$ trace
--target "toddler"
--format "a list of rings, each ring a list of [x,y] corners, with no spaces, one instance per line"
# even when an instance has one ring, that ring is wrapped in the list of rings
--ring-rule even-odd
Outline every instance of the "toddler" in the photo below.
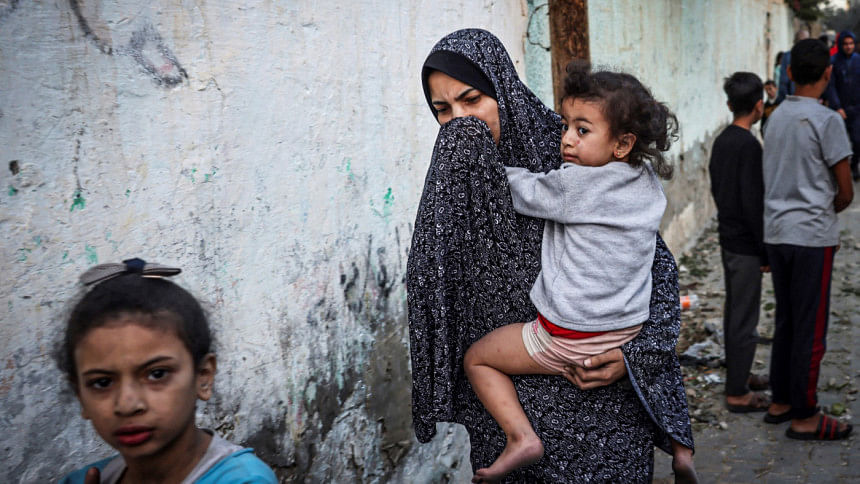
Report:
[[[492,466],[477,470],[472,482],[496,482],[515,469],[536,462],[543,456],[543,446],[520,405],[509,374],[563,374],[568,366],[579,365],[592,356],[617,348],[634,338],[649,315],[651,269],[655,253],[656,235],[667,202],[658,177],[671,178],[672,170],[663,157],[677,128],[676,117],[630,74],[590,71],[589,65],[575,61],[568,66],[562,110],[561,168],[545,173],[533,173],[524,168],[506,167],[515,210],[521,214],[546,219],[542,243],[541,269],[529,296],[539,312],[534,322],[510,324],[488,334],[471,346],[464,358],[465,371],[479,399],[505,432],[508,444]],[[691,450],[673,441],[674,465],[679,482],[696,482]]]
[[[180,269],[151,264],[139,259],[130,259],[121,264],[104,264],[93,267],[81,276],[83,284],[94,286],[75,305],[67,322],[62,344],[57,354],[58,365],[66,374],[80,403],[82,416],[91,421],[98,435],[120,454],[89,465],[65,477],[61,483],[173,482],[206,484],[215,483],[276,483],[277,479],[269,467],[254,455],[253,450],[234,445],[208,430],[197,427],[195,421],[196,401],[211,398],[217,360],[211,350],[212,340],[206,316],[197,300],[185,290],[163,278],[179,273]]]

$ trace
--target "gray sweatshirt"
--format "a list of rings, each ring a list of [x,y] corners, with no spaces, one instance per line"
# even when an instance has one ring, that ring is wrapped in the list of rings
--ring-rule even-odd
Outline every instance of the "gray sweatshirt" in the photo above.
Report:
[[[660,182],[648,164],[638,167],[622,162],[612,162],[600,167],[582,166],[564,162],[561,168],[545,173],[533,173],[524,168],[506,167],[515,210],[524,215],[546,219],[542,242],[541,270],[530,293],[531,299],[540,313],[551,322],[564,328],[587,332],[607,331],[639,325],[648,319],[651,288],[651,269],[655,253],[656,235],[666,204],[666,199]]]

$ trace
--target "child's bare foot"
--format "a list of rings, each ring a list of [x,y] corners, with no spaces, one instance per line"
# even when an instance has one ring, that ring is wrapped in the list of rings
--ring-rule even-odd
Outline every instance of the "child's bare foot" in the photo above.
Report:
[[[501,454],[492,465],[486,468],[479,469],[475,474],[472,480],[473,483],[493,483],[498,482],[509,473],[517,469],[531,464],[539,460],[544,455],[544,448],[542,443],[535,433],[530,436],[516,441],[509,439],[505,448]]]
[[[672,466],[675,477],[675,484],[698,484],[698,478],[693,464],[692,459],[685,459],[679,456],[674,456]]]

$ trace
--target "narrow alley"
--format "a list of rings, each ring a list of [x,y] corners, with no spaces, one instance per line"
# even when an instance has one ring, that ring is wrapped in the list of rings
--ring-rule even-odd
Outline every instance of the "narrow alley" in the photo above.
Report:
[[[700,238],[696,245],[679,258],[681,295],[695,294],[699,297],[698,306],[682,313],[682,332],[678,350],[683,353],[682,360],[699,363],[683,366],[696,446],[695,460],[701,483],[828,483],[860,481],[860,469],[855,467],[860,451],[856,432],[845,441],[827,442],[808,442],[789,439],[784,434],[789,423],[774,425],[763,422],[763,413],[734,414],[727,411],[723,391],[725,368],[719,364],[722,357],[722,308],[724,292],[720,252],[715,223]],[[832,278],[830,316],[826,351],[822,364],[818,386],[820,403],[826,413],[847,421],[859,413],[858,392],[860,385],[860,264],[860,203],[856,201],[840,215],[841,248],[836,255]],[[770,276],[764,276],[759,328],[760,338],[772,336],[774,320],[774,299]],[[658,451],[656,456],[654,483],[673,483],[670,456]],[[770,355],[770,344],[758,344],[753,373],[767,374]]]

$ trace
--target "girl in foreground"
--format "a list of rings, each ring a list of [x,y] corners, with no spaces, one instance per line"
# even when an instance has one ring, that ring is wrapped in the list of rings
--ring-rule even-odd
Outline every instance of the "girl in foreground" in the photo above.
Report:
[[[200,305],[190,293],[163,278],[179,273],[180,269],[147,263],[139,259],[130,259],[121,264],[103,264],[92,268],[80,277],[84,285],[95,285],[75,306],[67,322],[63,343],[57,355],[59,366],[66,374],[79,400],[84,418],[91,421],[96,431],[105,442],[118,451],[119,455],[93,463],[65,477],[61,483],[118,483],[153,482],[188,483],[277,483],[270,468],[254,455],[251,448],[242,448],[223,439],[209,430],[197,427],[195,421],[196,401],[211,398],[217,360],[211,350],[212,339],[206,317]]]
[[[466,353],[463,367],[476,394],[506,434],[507,446],[491,466],[477,470],[473,482],[496,482],[517,468],[534,463],[543,456],[544,448],[519,402],[516,390],[508,375],[535,374],[563,375],[568,364],[583,366],[586,360],[633,340],[649,316],[649,304],[652,286],[651,271],[657,232],[667,202],[657,176],[670,179],[672,171],[662,155],[668,149],[677,123],[673,114],[655,99],[633,75],[608,72],[590,72],[588,65],[575,62],[568,66],[562,110],[563,123],[561,145],[562,167],[545,173],[517,167],[505,168],[516,212],[545,220],[541,253],[541,269],[529,296],[539,312],[535,322],[506,325],[479,339]],[[671,441],[677,482],[696,482],[691,449]]]

